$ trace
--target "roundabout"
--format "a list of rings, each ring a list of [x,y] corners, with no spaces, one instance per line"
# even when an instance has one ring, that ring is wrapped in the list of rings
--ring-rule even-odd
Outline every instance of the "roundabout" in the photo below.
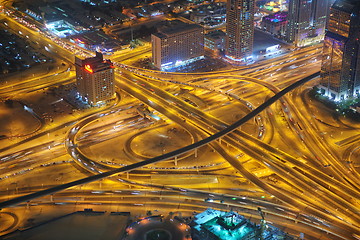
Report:
[[[0,103],[0,123],[3,127],[1,129],[0,134],[0,138],[20,137],[28,135],[34,133],[39,130],[42,125],[42,123],[38,117],[34,113],[30,112],[33,111],[26,106],[17,101],[9,100],[4,101]],[[20,117],[14,117],[16,116],[22,116]]]
[[[146,240],[171,240],[172,238],[171,234],[167,231],[163,229],[153,229],[146,233],[146,237],[145,235]]]
[[[124,150],[127,154],[130,157],[142,160],[158,156],[167,152],[173,151],[177,149],[188,145],[193,143],[197,138],[185,129],[177,127],[171,126],[166,126],[162,125],[148,130],[142,131],[136,134],[129,138],[125,145]],[[178,160],[188,156],[189,154],[183,156],[179,156]],[[171,139],[177,139],[175,141]]]
[[[191,239],[190,228],[189,226],[183,223],[178,222],[178,221],[171,218],[170,219],[166,218],[165,220],[163,215],[154,215],[156,216],[151,216],[140,219],[132,223],[126,230],[126,235],[125,240],[178,240]]]
[[[9,212],[0,212],[0,233],[4,233],[12,231],[17,225],[19,221],[18,217],[13,213]]]

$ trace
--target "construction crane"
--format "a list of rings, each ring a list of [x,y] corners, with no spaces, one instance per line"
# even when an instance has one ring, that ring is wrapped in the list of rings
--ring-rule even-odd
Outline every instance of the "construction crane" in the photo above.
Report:
[[[267,225],[264,217],[264,213],[263,213],[261,208],[259,207],[258,206],[258,211],[260,215],[263,218],[260,221],[260,229],[258,235],[258,237],[261,239],[259,240],[263,240],[263,233],[267,227]]]

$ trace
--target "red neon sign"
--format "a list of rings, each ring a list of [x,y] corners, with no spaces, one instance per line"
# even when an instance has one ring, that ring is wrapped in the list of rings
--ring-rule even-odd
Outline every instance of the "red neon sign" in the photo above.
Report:
[[[88,65],[85,65],[85,70],[86,70],[91,73],[93,73],[93,70],[90,65],[86,64]]]

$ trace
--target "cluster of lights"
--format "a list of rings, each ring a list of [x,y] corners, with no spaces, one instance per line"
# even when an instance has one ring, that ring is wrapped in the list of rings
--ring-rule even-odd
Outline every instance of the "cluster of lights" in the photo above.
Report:
[[[285,12],[277,12],[279,13],[275,13],[275,14],[264,17],[264,21],[265,20],[277,23],[278,22],[283,22],[287,20],[287,13]]]
[[[84,67],[86,71],[90,72],[88,73],[93,73],[93,70],[89,64],[86,64]]]
[[[174,63],[175,62],[169,62],[161,65],[161,69],[164,70],[168,70],[174,67],[184,66],[191,63],[196,61],[199,60],[204,59],[204,56],[199,56],[201,57],[197,57],[182,61],[183,60],[178,60]]]

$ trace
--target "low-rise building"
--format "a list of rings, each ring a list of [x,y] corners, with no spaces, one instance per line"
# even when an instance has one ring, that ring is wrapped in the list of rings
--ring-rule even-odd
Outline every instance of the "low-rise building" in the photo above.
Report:
[[[190,20],[191,20],[197,23],[204,23],[204,24],[211,21],[216,21],[214,20],[220,19],[223,21],[225,20],[226,12],[226,5],[222,2],[215,2],[217,3],[213,3],[204,5],[200,5],[199,7],[192,9],[192,11],[190,15]]]
[[[205,47],[214,51],[221,51],[225,50],[225,47],[226,35],[223,31],[219,30],[214,30],[216,31],[212,31],[205,35],[204,39]]]
[[[260,225],[255,224],[243,216],[235,212],[225,212],[212,209],[209,208],[205,211],[194,216],[194,220],[190,224],[192,232],[192,239],[195,240],[243,240],[263,239],[272,240],[277,239],[290,240],[294,240],[294,238],[275,227],[270,225],[262,218]]]
[[[287,17],[287,12],[278,12],[264,17],[262,18],[261,27],[264,30],[276,36],[285,36],[287,27],[287,22],[288,24]]]
[[[75,43],[82,47],[92,51],[97,51],[105,53],[112,53],[112,52],[120,49],[121,47],[120,43],[113,39],[102,31],[100,30],[96,31],[95,29],[95,31],[91,31],[76,35],[73,35],[70,39],[70,41]]]

